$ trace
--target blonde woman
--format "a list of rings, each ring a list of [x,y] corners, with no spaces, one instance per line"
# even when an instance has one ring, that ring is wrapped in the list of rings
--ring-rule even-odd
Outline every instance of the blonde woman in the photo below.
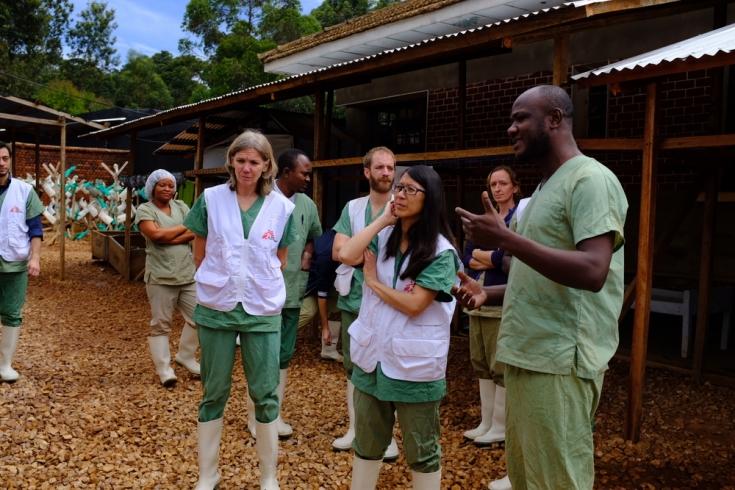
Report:
[[[219,483],[218,458],[225,406],[229,396],[238,334],[240,339],[240,349],[251,398],[255,406],[257,439],[256,446],[260,470],[260,488],[270,490],[279,489],[276,474],[278,435],[276,421],[279,415],[278,387],[281,313],[287,295],[282,272],[287,256],[287,246],[296,239],[290,225],[294,204],[272,189],[277,167],[270,144],[265,136],[255,130],[247,130],[235,138],[228,150],[225,165],[230,177],[227,183],[206,189],[194,205],[184,224],[196,235],[194,242],[194,260],[197,267],[196,280],[198,304],[193,315],[198,327],[201,350],[201,377],[204,390],[198,416],[199,476],[196,490],[211,490]]]

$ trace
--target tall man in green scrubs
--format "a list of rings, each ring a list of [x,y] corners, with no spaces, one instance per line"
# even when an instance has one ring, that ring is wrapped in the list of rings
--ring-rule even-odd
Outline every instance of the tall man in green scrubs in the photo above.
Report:
[[[390,199],[395,175],[395,157],[392,151],[386,147],[375,147],[368,151],[363,158],[364,175],[369,183],[370,191],[368,196],[352,200],[345,205],[339,219],[333,228],[336,233],[333,246],[333,259],[339,262],[339,253],[341,248],[349,239],[379,216]],[[341,313],[341,335],[343,354],[343,363],[347,377],[348,430],[344,436],[333,441],[333,449],[343,451],[351,449],[354,438],[354,386],[351,381],[353,366],[350,357],[350,337],[347,330],[357,317],[362,299],[363,274],[361,269],[354,269],[343,264],[337,270],[337,278],[335,285],[341,282],[343,286],[338,286],[339,295],[337,306]],[[385,459],[393,459],[399,454],[394,438],[391,443],[385,455]]]
[[[500,247],[513,256],[507,285],[484,288],[464,275],[457,296],[466,306],[477,307],[483,304],[503,304],[503,314],[498,341],[497,358],[506,364],[507,413],[506,456],[510,481],[514,489],[541,488],[592,489],[594,480],[594,452],[592,430],[607,364],[618,346],[617,320],[623,299],[623,230],[628,204],[619,180],[604,165],[580,152],[572,134],[572,103],[566,92],[557,86],[537,86],[523,93],[513,104],[509,134],[517,160],[537,164],[543,177],[518,223],[515,219],[507,229],[484,192],[485,214],[476,215],[457,208],[469,239],[483,247]]]
[[[280,352],[280,372],[278,393],[281,410],[277,422],[279,437],[289,437],[293,432],[292,427],[282,420],[282,412],[288,368],[295,351],[299,317],[302,299],[305,291],[310,261],[313,254],[313,240],[323,232],[315,203],[305,193],[311,180],[312,170],[312,163],[303,151],[296,149],[290,149],[281,154],[278,159],[278,177],[274,186],[274,191],[279,192],[294,203],[295,207],[292,216],[292,225],[297,236],[296,240],[289,245],[287,264],[283,272],[286,289],[286,302],[281,312],[282,322]],[[251,421],[250,428],[254,427],[254,420]],[[249,410],[248,414],[255,412]]]
[[[40,255],[43,232],[41,221],[41,214],[44,208],[37,194],[30,185],[11,176],[11,155],[10,148],[6,143],[0,142],[0,321],[2,325],[2,336],[0,340],[0,381],[13,383],[19,378],[19,374],[11,366],[19,337],[22,320],[22,309],[24,305],[29,275],[38,276],[40,272]]]

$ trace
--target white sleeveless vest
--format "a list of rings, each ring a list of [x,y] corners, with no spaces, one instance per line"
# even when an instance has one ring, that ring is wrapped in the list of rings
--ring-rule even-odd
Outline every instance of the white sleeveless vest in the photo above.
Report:
[[[363,297],[358,317],[347,330],[351,338],[350,353],[352,362],[366,372],[374,372],[379,361],[384,375],[394,379],[418,382],[436,381],[445,377],[450,337],[451,321],[455,305],[455,299],[450,302],[433,301],[423,312],[414,317],[410,317],[382,301],[367,285],[363,283]],[[385,247],[393,227],[384,228],[378,235],[377,277],[381,283],[393,287],[395,256],[384,262]],[[404,280],[399,276],[407,267],[410,256],[405,257],[394,289],[405,292],[415,284],[411,278]],[[435,256],[450,249],[456,254],[456,250],[444,236],[440,235],[436,247]]]
[[[11,178],[9,187],[5,192],[5,197],[0,212],[0,255],[7,262],[28,260],[30,252],[30,239],[28,235],[28,230],[26,212],[26,205],[29,194],[32,190],[32,186],[15,178]]]
[[[348,214],[350,219],[350,223],[352,236],[354,236],[365,228],[365,214],[367,206],[369,203],[369,195],[364,197],[352,200],[348,202]],[[354,272],[354,267],[344,264],[340,264],[336,270],[336,275],[334,285],[339,295],[344,296],[348,296],[351,290],[352,279]]]
[[[204,259],[195,275],[198,302],[204,306],[220,311],[232,311],[240,301],[246,312],[252,315],[269,316],[280,314],[286,298],[285,284],[277,255],[278,244],[284,234],[287,222],[294,208],[294,204],[278,193],[272,192],[267,195],[246,240],[236,193],[229,188],[229,184],[222,184],[205,190],[204,195],[206,202],[208,218],[208,232]]]

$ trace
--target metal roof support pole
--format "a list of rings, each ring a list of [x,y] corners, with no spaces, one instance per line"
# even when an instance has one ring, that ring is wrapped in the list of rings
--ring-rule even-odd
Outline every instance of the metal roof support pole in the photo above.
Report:
[[[60,131],[60,174],[59,219],[58,232],[60,248],[60,278],[63,282],[65,278],[65,247],[66,225],[66,196],[65,192],[66,182],[66,122],[65,118],[59,117]]]
[[[647,88],[641,179],[641,192],[635,297],[636,304],[634,316],[628,398],[628,406],[625,429],[625,435],[627,439],[637,443],[640,438],[642,411],[642,397],[645,375],[653,270],[653,253],[656,207],[656,126],[657,86],[656,82],[649,82]]]
[[[204,152],[204,143],[206,124],[206,116],[200,116],[198,121],[197,144],[194,164],[195,176],[195,199],[198,198],[202,191],[202,176],[196,172],[203,168]]]

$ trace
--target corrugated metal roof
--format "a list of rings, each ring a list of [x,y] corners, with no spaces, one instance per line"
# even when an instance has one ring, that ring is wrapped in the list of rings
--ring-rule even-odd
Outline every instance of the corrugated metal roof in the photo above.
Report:
[[[628,70],[634,70],[669,63],[684,61],[688,59],[700,59],[704,57],[710,57],[720,54],[727,54],[735,51],[735,23],[722,28],[670,45],[595,69],[572,76],[574,80],[586,79]]]
[[[462,37],[470,33],[494,28],[500,26],[523,21],[551,12],[580,8],[593,4],[610,2],[613,0],[581,0],[579,1],[569,2],[482,26],[428,39],[409,45],[383,51],[379,53],[336,64],[291,76],[282,79],[253,86],[226,94],[201,101],[176,107],[161,111],[153,115],[145,116],[135,120],[127,122],[111,128],[88,133],[88,135],[99,135],[112,131],[118,133],[122,129],[135,125],[148,120],[162,120],[174,113],[198,107],[202,107],[212,103],[232,98],[267,87],[273,87],[302,78],[307,78],[316,74],[322,74],[346,66],[364,63],[395,53],[420,48],[442,40]]]

